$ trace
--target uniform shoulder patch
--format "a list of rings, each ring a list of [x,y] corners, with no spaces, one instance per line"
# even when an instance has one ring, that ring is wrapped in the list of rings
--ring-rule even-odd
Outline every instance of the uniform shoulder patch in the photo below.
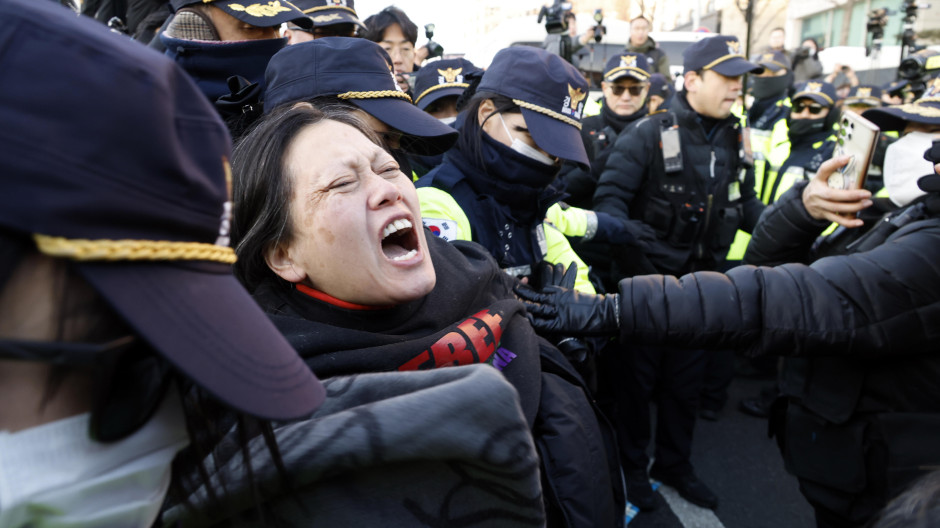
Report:
[[[422,220],[425,227],[430,230],[432,234],[449,242],[454,241],[458,239],[458,230],[457,223],[450,219],[429,218],[425,217]]]

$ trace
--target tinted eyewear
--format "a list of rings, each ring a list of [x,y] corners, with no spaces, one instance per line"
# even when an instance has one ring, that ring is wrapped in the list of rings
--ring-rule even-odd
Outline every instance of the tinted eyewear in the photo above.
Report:
[[[807,103],[798,102],[793,104],[792,108],[792,112],[797,114],[802,113],[804,109],[808,109],[811,115],[817,115],[823,111],[826,107],[819,104]]]
[[[642,95],[644,91],[648,88],[648,85],[641,85],[623,86],[614,84],[611,88],[613,95],[618,97],[622,95],[625,90],[628,91],[631,97],[637,97]]]

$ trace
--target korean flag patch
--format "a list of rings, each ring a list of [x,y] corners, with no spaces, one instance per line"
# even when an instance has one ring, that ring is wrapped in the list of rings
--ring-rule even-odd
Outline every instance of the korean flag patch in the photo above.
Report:
[[[421,218],[425,227],[430,230],[432,234],[447,241],[454,241],[458,239],[458,229],[456,223],[452,220],[447,219],[429,218]]]

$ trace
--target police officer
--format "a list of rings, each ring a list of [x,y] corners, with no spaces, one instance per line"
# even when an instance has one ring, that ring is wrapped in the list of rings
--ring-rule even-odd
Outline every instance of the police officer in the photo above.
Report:
[[[772,146],[771,159],[785,159],[782,163],[775,167],[769,167],[760,192],[761,199],[767,204],[772,203],[796,182],[810,179],[823,162],[831,158],[836,145],[834,126],[838,123],[841,112],[835,104],[835,88],[832,84],[821,81],[807,81],[796,86],[786,123],[788,141]]]
[[[429,62],[415,74],[414,102],[417,107],[446,125],[453,125],[458,114],[458,102],[474,80],[478,83],[483,71],[465,58],[443,59]],[[443,153],[431,156],[411,156],[409,160],[412,168],[415,180],[443,161]]]
[[[350,37],[356,37],[360,31],[364,30],[365,26],[359,19],[354,7],[354,0],[298,0],[293,3],[309,17],[313,26],[307,29],[294,23],[288,23],[285,32],[289,45],[325,37],[337,36]]]
[[[650,73],[646,57],[638,53],[624,52],[610,58],[606,64],[601,85],[603,97],[599,114],[585,117],[582,124],[581,136],[591,163],[590,171],[579,170],[575,163],[566,163],[559,177],[565,181],[568,195],[565,202],[579,207],[590,208],[597,181],[610,153],[610,147],[624,128],[647,114],[647,96],[650,86]]]
[[[383,140],[406,174],[410,173],[408,154],[432,156],[441,154],[453,145],[457,137],[457,132],[414,106],[409,95],[400,88],[391,72],[392,64],[388,54],[376,44],[365,39],[342,37],[331,37],[289,46],[272,57],[265,74],[266,83],[264,112],[269,113],[281,106],[321,98],[329,98],[331,102],[353,106],[359,114]]]
[[[619,136],[602,174],[594,198],[595,209],[652,227],[658,237],[642,255],[630,255],[628,275],[648,273],[677,273],[714,269],[724,256],[738,228],[752,229],[763,208],[743,165],[739,123],[730,111],[742,88],[741,76],[749,72],[760,72],[764,69],[741,55],[741,43],[733,36],[716,36],[694,43],[684,54],[684,90],[676,95],[670,110],[639,121],[627,133]],[[655,507],[655,500],[647,479],[647,445],[650,439],[649,405],[654,387],[659,386],[656,460],[650,475],[673,487],[689,501],[711,509],[717,506],[717,497],[695,476],[689,457],[705,357],[702,351],[655,349],[636,349],[624,384],[632,387],[630,399],[621,403],[622,420],[634,424],[621,441],[621,452],[627,477],[629,500],[644,510]]]
[[[261,115],[261,95],[264,89],[264,73],[268,62],[274,54],[287,45],[287,39],[280,37],[278,30],[281,24],[289,22],[300,27],[311,27],[312,21],[291,3],[276,1],[271,5],[258,3],[247,4],[239,0],[172,0],[169,4],[174,13],[168,20],[166,29],[159,34],[159,40],[165,48],[164,53],[179,64],[192,77],[226,122],[235,140]]]
[[[649,113],[653,113],[661,109],[667,109],[674,93],[673,86],[669,80],[661,74],[655,73],[650,76],[650,88],[648,96],[648,109]]]
[[[769,157],[776,144],[786,141],[787,133],[786,127],[790,104],[789,92],[793,83],[793,75],[790,62],[785,51],[769,51],[755,57],[755,62],[764,67],[764,72],[753,77],[750,92],[754,99],[746,115],[747,131],[749,135],[754,166],[754,180],[759,197],[770,162]],[[729,268],[740,263],[746,249],[750,236],[745,231],[739,231],[728,253],[724,267]],[[774,160],[777,167],[784,160],[785,156]]]
[[[771,148],[771,133],[782,134],[774,128],[784,125],[790,105],[789,91],[793,83],[793,76],[789,60],[783,51],[760,54],[755,62],[764,67],[764,72],[752,78],[751,94],[754,100],[747,112],[747,117],[755,168],[755,181],[760,189],[765,167],[766,158]]]
[[[425,226],[447,240],[474,240],[487,248],[504,271],[513,276],[524,277],[532,275],[541,261],[579,265],[577,288],[593,292],[587,269],[561,231],[543,221],[549,208],[559,200],[563,192],[555,180],[562,160],[570,160],[587,167],[589,161],[579,134],[583,106],[588,91],[587,83],[577,70],[558,56],[538,48],[512,47],[499,51],[484,74],[475,94],[457,120],[456,127],[461,133],[457,145],[445,154],[443,163],[416,182]]]

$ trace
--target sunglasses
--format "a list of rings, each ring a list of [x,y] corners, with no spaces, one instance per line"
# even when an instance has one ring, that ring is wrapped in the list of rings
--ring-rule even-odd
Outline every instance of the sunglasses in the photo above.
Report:
[[[817,115],[823,111],[826,107],[818,104],[797,102],[793,104],[792,108],[792,112],[797,114],[802,113],[804,109],[808,109],[811,115]]]
[[[632,97],[637,97],[643,94],[643,93],[649,85],[639,85],[625,86],[613,84],[611,87],[612,94],[618,97],[622,95],[625,90],[629,92]]]

